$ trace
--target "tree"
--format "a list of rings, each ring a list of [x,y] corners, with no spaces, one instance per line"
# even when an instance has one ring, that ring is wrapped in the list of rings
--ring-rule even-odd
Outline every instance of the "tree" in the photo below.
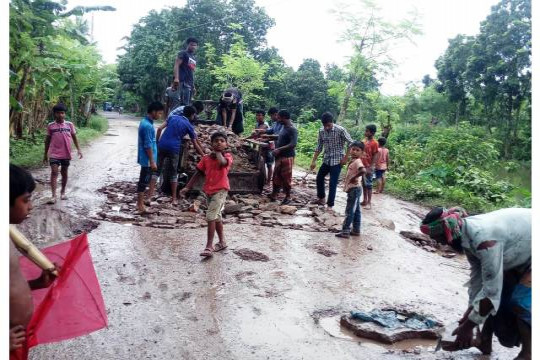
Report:
[[[357,83],[365,80],[364,76],[372,72],[376,72],[382,75],[393,65],[394,61],[390,55],[391,48],[396,44],[405,40],[412,41],[413,36],[421,33],[417,20],[417,16],[414,12],[406,19],[394,24],[384,20],[381,14],[381,9],[371,0],[362,0],[360,8],[353,9],[351,5],[341,4],[334,12],[339,19],[347,24],[347,29],[343,35],[343,40],[352,43],[354,54],[348,67],[348,82],[343,99],[339,116],[339,121],[346,118],[350,99]]]

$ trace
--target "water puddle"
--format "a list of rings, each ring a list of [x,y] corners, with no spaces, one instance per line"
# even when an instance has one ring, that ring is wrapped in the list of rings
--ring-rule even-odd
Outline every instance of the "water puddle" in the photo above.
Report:
[[[365,346],[373,348],[381,348],[389,350],[408,350],[417,348],[421,348],[425,351],[432,350],[436,347],[437,340],[417,339],[401,341],[391,345],[380,343],[370,339],[358,337],[351,331],[345,328],[340,325],[340,314],[339,316],[329,317],[323,317],[319,319],[319,325],[331,336],[337,338],[356,342]]]

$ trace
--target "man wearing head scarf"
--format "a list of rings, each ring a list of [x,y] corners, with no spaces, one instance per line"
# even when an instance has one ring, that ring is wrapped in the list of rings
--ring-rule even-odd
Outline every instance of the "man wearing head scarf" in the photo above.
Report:
[[[457,348],[467,348],[473,345],[473,328],[484,323],[480,344],[475,344],[485,354],[491,353],[492,335],[496,335],[503,346],[510,347],[522,345],[521,351],[516,359],[531,359],[531,209],[517,208],[503,209],[488,213],[469,217],[463,208],[435,208],[427,214],[420,227],[421,231],[440,243],[447,244],[460,252],[464,252],[471,266],[471,277],[469,283],[469,306],[455,331]]]
[[[216,123],[225,127],[238,135],[244,131],[243,122],[243,104],[242,93],[237,88],[231,87],[224,91],[220,99],[217,111],[217,116]]]

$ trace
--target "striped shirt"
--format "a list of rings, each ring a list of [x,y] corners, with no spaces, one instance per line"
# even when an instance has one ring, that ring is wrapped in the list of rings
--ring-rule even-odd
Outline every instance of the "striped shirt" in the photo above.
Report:
[[[325,130],[324,127],[319,130],[318,142],[316,152],[320,152],[324,149],[323,163],[332,166],[340,164],[341,161],[345,154],[345,144],[350,145],[353,141],[346,129],[334,123],[331,130]]]

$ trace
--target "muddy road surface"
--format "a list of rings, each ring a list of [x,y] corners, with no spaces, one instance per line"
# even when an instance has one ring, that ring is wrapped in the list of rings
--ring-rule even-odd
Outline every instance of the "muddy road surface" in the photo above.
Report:
[[[399,235],[400,230],[417,230],[418,215],[427,212],[424,208],[383,195],[374,195],[373,210],[362,211],[362,238],[338,239],[330,232],[316,232],[238,223],[225,223],[225,232],[229,248],[207,260],[201,260],[199,254],[204,248],[206,229],[202,227],[162,229],[94,220],[95,216],[108,198],[97,189],[119,181],[137,181],[139,168],[136,162],[138,119],[107,112],[110,124],[108,132],[83,150],[84,159],[72,161],[68,190],[69,199],[53,205],[44,205],[49,193],[47,168],[35,170],[33,174],[39,181],[33,213],[21,229],[41,247],[69,238],[80,231],[89,231],[90,248],[103,293],[109,319],[109,328],[68,341],[35,347],[31,352],[31,359],[385,359],[512,359],[519,349],[505,349],[496,343],[492,357],[482,357],[476,349],[456,353],[434,352],[434,341],[413,341],[387,346],[356,338],[339,326],[339,317],[353,310],[368,310],[391,306],[404,308],[433,317],[446,325],[459,319],[467,305],[467,292],[463,285],[469,278],[466,258],[459,256],[449,259],[414,245]],[[343,212],[345,197],[338,191],[337,212]]]

